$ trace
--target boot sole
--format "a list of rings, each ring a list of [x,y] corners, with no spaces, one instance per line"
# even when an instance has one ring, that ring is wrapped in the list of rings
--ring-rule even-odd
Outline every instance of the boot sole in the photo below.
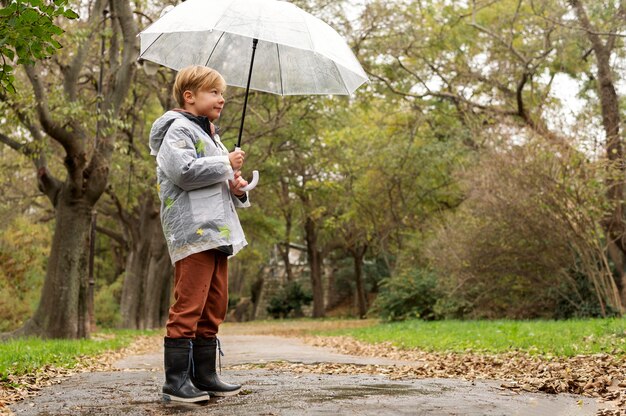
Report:
[[[207,391],[207,392],[210,396],[221,397],[227,397],[237,395],[242,389],[243,388],[239,388],[239,389],[227,392],[223,392]]]
[[[208,401],[211,399],[210,398],[209,394],[193,398],[185,398],[172,395],[168,394],[163,394],[162,396],[163,400],[167,402],[172,401],[177,402],[192,403],[204,401]]]

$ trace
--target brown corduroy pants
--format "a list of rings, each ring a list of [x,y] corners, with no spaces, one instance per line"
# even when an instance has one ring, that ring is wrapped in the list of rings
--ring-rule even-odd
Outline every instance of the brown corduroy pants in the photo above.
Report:
[[[226,316],[228,303],[228,259],[227,255],[217,250],[210,250],[193,254],[175,263],[174,302],[169,311],[169,317],[166,328],[168,338],[211,338],[216,336],[219,326],[224,320]]]

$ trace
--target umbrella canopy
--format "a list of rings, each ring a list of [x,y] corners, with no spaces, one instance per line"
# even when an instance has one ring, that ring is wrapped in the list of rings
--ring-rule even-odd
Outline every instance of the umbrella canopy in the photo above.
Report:
[[[204,65],[215,69],[221,73],[229,85],[246,88],[253,51],[253,39],[258,39],[258,43],[249,88],[279,95],[331,94],[348,95],[369,79],[343,38],[326,23],[288,2],[273,0],[187,0],[173,9],[141,33],[141,49],[140,58],[178,70],[190,65]]]

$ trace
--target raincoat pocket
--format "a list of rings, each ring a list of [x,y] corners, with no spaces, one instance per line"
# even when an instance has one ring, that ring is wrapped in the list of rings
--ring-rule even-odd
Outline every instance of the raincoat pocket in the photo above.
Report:
[[[197,223],[205,223],[210,221],[224,218],[224,206],[221,195],[222,191],[221,186],[205,188],[188,192],[193,220]]]

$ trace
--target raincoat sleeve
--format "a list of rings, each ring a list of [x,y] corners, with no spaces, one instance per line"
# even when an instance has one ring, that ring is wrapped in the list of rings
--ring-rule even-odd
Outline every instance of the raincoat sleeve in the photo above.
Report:
[[[226,180],[233,179],[234,175],[227,155],[197,157],[196,149],[192,140],[192,133],[184,127],[172,126],[165,136],[157,155],[157,163],[160,168],[173,183],[184,190],[188,191],[212,185]]]
[[[244,201],[243,201],[240,198],[231,193],[231,197],[233,201],[234,206],[237,208],[247,208],[251,206],[249,199],[249,194],[247,191],[245,195],[246,197]]]

